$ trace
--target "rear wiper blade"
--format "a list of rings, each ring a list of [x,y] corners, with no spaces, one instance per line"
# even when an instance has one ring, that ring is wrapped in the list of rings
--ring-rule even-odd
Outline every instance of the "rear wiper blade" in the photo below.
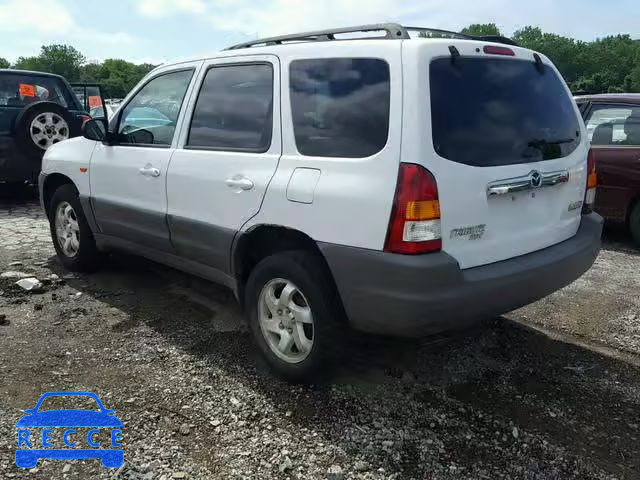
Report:
[[[544,147],[550,145],[557,145],[571,143],[577,140],[574,138],[567,138],[565,139],[535,139],[530,141],[527,145],[535,148]]]

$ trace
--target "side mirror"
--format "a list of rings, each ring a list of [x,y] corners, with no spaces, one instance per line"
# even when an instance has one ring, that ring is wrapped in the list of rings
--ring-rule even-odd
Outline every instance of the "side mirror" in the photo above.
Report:
[[[105,409],[104,412],[105,413],[108,415],[113,415],[115,414],[115,410],[113,409]]]
[[[105,119],[92,119],[84,122],[81,129],[82,135],[86,138],[93,141],[98,141],[102,142],[107,138],[108,128]]]
[[[127,134],[127,136],[131,139],[132,143],[147,145],[151,145],[154,144],[154,136],[152,132],[148,130],[144,129],[138,129],[134,131]]]
[[[30,415],[36,413],[35,409],[25,409],[24,412],[25,414]]]

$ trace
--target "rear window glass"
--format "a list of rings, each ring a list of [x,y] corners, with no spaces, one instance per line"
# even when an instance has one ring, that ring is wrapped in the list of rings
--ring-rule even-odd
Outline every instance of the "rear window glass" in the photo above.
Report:
[[[64,94],[66,89],[60,80],[54,77],[42,77],[35,75],[25,75],[10,73],[0,75],[0,106],[18,107],[21,108],[32,103],[39,101],[52,101],[64,107],[68,107],[67,100]]]
[[[640,107],[608,105],[596,105],[592,108],[586,125],[587,129],[587,133],[593,145],[607,146],[611,145],[630,146],[636,146],[640,145]]]
[[[461,57],[452,62],[451,58],[436,59],[432,62],[430,72],[433,141],[436,152],[443,157],[456,162],[476,166],[494,166],[532,162],[565,157],[576,149],[580,141],[580,128],[573,101],[557,74],[547,66],[541,74],[533,61],[506,59],[468,58]]]
[[[301,154],[309,156],[358,158],[370,156],[382,150],[387,142],[389,124],[390,78],[389,66],[384,60],[368,58],[294,60],[290,66],[291,102],[295,137],[298,150]]]

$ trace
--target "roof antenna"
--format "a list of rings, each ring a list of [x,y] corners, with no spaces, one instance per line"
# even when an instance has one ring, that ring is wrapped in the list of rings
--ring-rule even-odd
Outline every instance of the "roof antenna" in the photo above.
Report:
[[[543,74],[545,70],[545,67],[543,62],[539,54],[538,53],[534,53],[534,58],[536,66],[536,70],[537,69],[539,73]]]
[[[460,57],[460,54],[458,50],[454,45],[448,47],[449,51],[450,51],[452,63],[455,64],[457,59]]]

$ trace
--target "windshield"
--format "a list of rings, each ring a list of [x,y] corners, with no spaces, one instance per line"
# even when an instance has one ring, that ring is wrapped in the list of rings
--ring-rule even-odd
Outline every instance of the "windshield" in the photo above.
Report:
[[[435,150],[440,156],[456,162],[476,166],[494,166],[532,162],[565,157],[575,150],[580,141],[580,127],[573,102],[560,78],[549,66],[540,72],[533,61],[508,59],[468,58],[462,57],[453,61],[448,57],[433,60],[430,72],[433,143]]]

